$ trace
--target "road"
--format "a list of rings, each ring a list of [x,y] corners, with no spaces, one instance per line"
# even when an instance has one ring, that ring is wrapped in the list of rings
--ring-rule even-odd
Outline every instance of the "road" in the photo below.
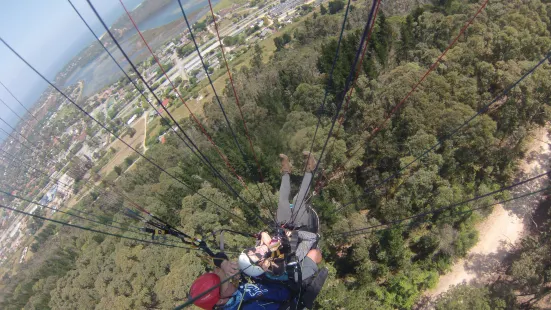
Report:
[[[534,209],[543,198],[542,193],[510,202],[504,205],[496,206],[491,215],[478,225],[479,241],[469,252],[467,257],[456,262],[453,266],[451,271],[440,277],[439,282],[435,288],[427,292],[426,296],[433,299],[440,294],[445,292],[453,285],[464,283],[490,283],[500,275],[500,264],[506,257],[514,243],[518,241],[525,235],[532,224],[531,215]],[[527,152],[527,158],[522,160],[520,164],[520,171],[517,177],[518,181],[543,173],[547,170],[551,157],[550,138],[546,128],[540,128],[533,133],[534,139]],[[531,192],[544,187],[548,181],[545,177],[518,187],[512,193],[513,197]],[[430,303],[421,308],[432,309]]]

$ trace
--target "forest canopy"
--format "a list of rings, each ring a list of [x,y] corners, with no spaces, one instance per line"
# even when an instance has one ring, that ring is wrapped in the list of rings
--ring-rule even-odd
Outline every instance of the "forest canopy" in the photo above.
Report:
[[[334,132],[322,162],[321,185],[312,201],[322,221],[324,264],[331,272],[315,308],[334,309],[346,304],[348,309],[408,309],[413,307],[425,289],[432,288],[457,258],[462,257],[479,240],[475,226],[490,210],[466,211],[511,196],[506,192],[438,213],[408,225],[346,237],[339,233],[392,221],[446,206],[510,185],[517,171],[517,161],[524,156],[525,144],[531,130],[550,121],[551,69],[547,62],[466,127],[381,187],[365,192],[404,167],[450,133],[535,65],[551,49],[551,2],[492,0],[417,90],[376,135],[369,135],[401,101],[482,4],[471,0],[445,0],[418,7],[404,15],[387,16],[384,9],[379,12],[362,67],[339,131]],[[146,161],[134,162],[135,169],[122,174],[115,186],[156,215],[189,234],[207,236],[217,229],[257,230],[263,227],[251,214],[266,216],[274,209],[279,183],[278,153],[286,153],[299,168],[303,150],[309,150],[319,118],[320,122],[312,152],[320,154],[338,106],[345,98],[344,88],[371,4],[356,2],[350,10],[337,62],[332,70],[345,3],[337,0],[324,5],[327,14],[309,14],[291,34],[277,41],[278,49],[268,63],[262,62],[262,48],[255,48],[251,62],[233,73],[235,86],[265,181],[258,188],[254,185],[258,178],[255,162],[243,160],[215,98],[206,104],[200,120],[248,186],[244,188],[228,169],[213,147],[188,117],[179,123],[214,165],[249,204],[242,203],[173,133],[166,134],[166,144],[152,144],[146,155],[190,186],[186,188]],[[131,309],[142,308],[171,309],[185,301],[191,282],[209,266],[195,252],[140,243],[58,227],[34,238],[41,241],[27,269],[5,277],[1,309]],[[83,198],[78,207],[129,225],[137,225],[122,214],[129,202],[114,198],[113,189],[107,186]],[[220,98],[247,158],[253,159],[233,92],[228,83]],[[499,310],[505,299],[491,295],[489,291],[460,286],[454,292],[455,296],[479,296],[472,304]],[[521,278],[526,260],[543,260],[542,253],[520,254],[519,263],[512,266],[519,285],[531,286],[544,268]],[[228,250],[239,251],[252,242],[243,236],[227,236]],[[217,203],[248,220],[248,227],[217,207]],[[444,296],[438,309],[453,309],[454,299]],[[291,181],[297,186],[303,170],[294,169]],[[535,250],[538,240],[525,246]],[[208,25],[197,23],[195,29]]]

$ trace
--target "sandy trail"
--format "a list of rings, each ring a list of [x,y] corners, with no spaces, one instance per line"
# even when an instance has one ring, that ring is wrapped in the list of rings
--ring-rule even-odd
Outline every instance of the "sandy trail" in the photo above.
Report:
[[[497,278],[500,263],[506,256],[510,247],[522,237],[531,223],[531,213],[542,197],[540,193],[522,199],[516,200],[503,205],[496,206],[491,215],[478,225],[479,237],[480,241],[469,251],[467,257],[456,262],[453,266],[451,271],[440,277],[439,282],[435,288],[425,294],[432,298],[448,290],[450,286],[464,283],[487,283]],[[546,172],[551,158],[550,138],[546,129],[542,128],[532,132],[533,140],[525,158],[520,165],[521,170],[515,181],[519,181]],[[529,193],[545,186],[548,178],[542,178],[515,188],[512,194],[516,196]]]

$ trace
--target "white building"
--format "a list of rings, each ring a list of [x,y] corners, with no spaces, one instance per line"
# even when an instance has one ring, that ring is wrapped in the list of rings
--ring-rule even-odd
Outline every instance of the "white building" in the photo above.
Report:
[[[137,115],[134,115],[127,121],[127,125],[130,125],[135,119],[136,121]]]

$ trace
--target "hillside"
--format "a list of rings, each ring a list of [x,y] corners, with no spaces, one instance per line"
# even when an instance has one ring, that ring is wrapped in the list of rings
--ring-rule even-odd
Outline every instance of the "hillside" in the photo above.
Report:
[[[323,167],[314,180],[317,193],[310,201],[321,217],[323,264],[331,273],[316,303],[316,309],[412,309],[425,291],[435,287],[441,275],[450,270],[455,261],[466,256],[479,239],[477,225],[492,212],[488,205],[511,198],[516,192],[497,190],[518,181],[519,163],[526,155],[530,132],[550,122],[551,67],[545,60],[551,48],[551,2],[538,0],[526,1],[494,0],[485,5],[469,0],[446,0],[413,8],[410,1],[398,1],[394,10],[387,7],[379,11],[356,82],[350,83],[364,28],[372,4],[356,2],[349,14],[342,40],[338,40],[347,2],[337,0],[320,7],[302,7],[306,21],[275,33],[276,52],[266,63],[260,45],[250,44],[251,59],[237,70],[230,61],[241,111],[228,80],[219,102],[214,97],[204,105],[204,115],[179,119],[178,123],[198,148],[194,149],[182,136],[180,129],[167,133],[163,142],[149,145],[146,154],[156,165],[142,159],[112,184],[104,183],[74,207],[101,217],[107,224],[121,223],[119,230],[93,225],[128,237],[151,238],[132,228],[143,223],[129,216],[127,209],[139,205],[191,236],[202,236],[214,249],[217,243],[212,233],[223,228],[250,233],[268,229],[257,217],[268,218],[278,196],[280,169],[278,154],[287,154],[295,166],[290,179],[295,190],[302,178],[302,152],[311,148]],[[54,225],[35,237],[34,256],[18,274],[4,274],[1,309],[171,309],[185,302],[193,279],[213,267],[194,250],[147,244]],[[533,255],[526,258],[527,244],[512,272],[518,278],[513,289],[534,293],[531,280],[545,281],[549,271],[545,251],[550,247],[547,237],[528,244]],[[225,248],[231,259],[255,242],[252,238],[227,234]],[[483,310],[520,307],[515,299],[497,299]],[[530,277],[520,277],[532,257],[539,262]],[[437,65],[432,65],[457,37],[457,41]],[[481,12],[461,36],[460,31],[477,12]],[[243,124],[245,120],[254,150],[253,154]],[[168,129],[176,125],[168,121],[160,123]],[[265,183],[256,184],[261,170]],[[348,85],[355,91],[348,101]],[[497,191],[481,200],[473,198]],[[133,203],[117,193],[123,192]]]

